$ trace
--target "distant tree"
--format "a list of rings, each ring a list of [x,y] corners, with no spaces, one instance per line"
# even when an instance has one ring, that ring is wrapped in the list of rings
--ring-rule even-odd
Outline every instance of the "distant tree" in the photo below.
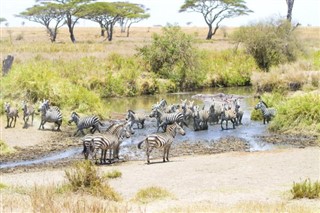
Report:
[[[82,8],[81,6],[91,2],[92,0],[38,0],[36,1],[43,2],[51,2],[59,4],[60,6],[61,11],[64,13],[65,22],[68,27],[71,41],[74,43],[76,42],[75,36],[74,33],[74,27],[81,17],[82,12]]]
[[[17,16],[28,20],[34,22],[38,23],[45,26],[50,37],[51,42],[55,42],[58,33],[58,29],[65,24],[64,19],[65,15],[63,11],[60,9],[60,5],[52,3],[44,3],[41,5],[35,5],[32,7],[25,10],[27,11],[22,12],[18,15]]]
[[[149,10],[150,9],[146,9],[144,5],[138,4],[127,3],[123,2],[124,3],[119,3],[117,6],[120,11],[120,17],[119,21],[121,28],[121,32],[127,32],[127,37],[129,37],[130,29],[131,25],[135,23],[137,23],[144,19],[146,19],[150,17],[151,16],[145,12]]]
[[[92,4],[84,5],[82,7],[82,11],[80,15],[85,19],[91,20],[91,21],[99,23],[100,27],[106,31],[107,33],[107,38],[110,42],[111,41],[113,37],[113,28],[117,21],[119,21],[120,17],[120,13],[117,8],[116,5],[118,3],[112,2],[97,2]]]
[[[242,15],[246,15],[252,11],[248,9],[246,5],[244,0],[185,0],[185,2],[180,8],[179,12],[197,12],[202,14],[205,21],[208,26],[208,33],[206,39],[209,40],[214,36],[219,28],[221,22],[225,19],[236,17]],[[214,30],[213,27],[214,23],[215,25]]]
[[[287,14],[287,19],[290,23],[292,19],[292,9],[293,11],[294,0],[286,0],[287,5],[288,9]]]
[[[0,25],[2,22],[6,22],[8,20],[4,19],[6,18],[0,17]]]

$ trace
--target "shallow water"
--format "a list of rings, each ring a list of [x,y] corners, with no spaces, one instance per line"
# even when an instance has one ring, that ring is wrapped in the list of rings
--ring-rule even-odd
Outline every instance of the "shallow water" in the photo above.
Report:
[[[201,91],[150,96],[144,96],[128,98],[113,98],[105,100],[112,110],[112,113],[123,115],[130,109],[134,111],[140,111],[148,113],[151,111],[152,105],[156,103],[163,98],[167,101],[168,104],[179,103],[184,99],[195,100],[195,103],[200,105],[204,103],[196,99],[192,99],[192,96],[198,94],[215,94],[222,93],[230,95],[237,95],[242,97],[241,102],[241,109],[245,112],[242,121],[243,125],[236,126],[236,129],[221,130],[220,124],[213,125],[209,125],[208,130],[198,131],[194,131],[188,128],[185,128],[186,132],[185,136],[178,135],[175,140],[175,143],[186,141],[196,142],[199,141],[215,141],[218,139],[231,136],[245,139],[250,145],[250,151],[263,151],[275,148],[275,146],[261,142],[257,137],[259,135],[264,135],[268,134],[266,128],[267,126],[262,124],[262,121],[250,121],[250,115],[257,101],[253,97],[252,89],[248,87],[243,87],[239,88],[210,89]],[[0,168],[10,168],[20,166],[24,166],[49,162],[71,157],[82,152],[82,148],[73,148],[61,152],[44,157],[38,159],[18,162],[1,163]],[[127,146],[134,145],[143,140],[146,135],[156,132],[156,123],[154,119],[147,119],[145,125],[145,129],[135,129],[135,133],[131,138],[124,140],[120,154],[130,155]]]

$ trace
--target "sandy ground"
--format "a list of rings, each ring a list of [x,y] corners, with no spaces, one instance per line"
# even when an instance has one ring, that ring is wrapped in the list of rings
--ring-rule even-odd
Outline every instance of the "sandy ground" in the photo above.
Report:
[[[320,147],[307,147],[303,148],[280,149],[261,152],[234,152],[206,155],[196,155],[172,157],[170,162],[162,163],[160,159],[152,159],[153,164],[148,165],[143,161],[131,161],[110,166],[106,165],[98,167],[102,171],[111,171],[116,169],[122,173],[122,178],[109,180],[110,185],[121,194],[126,202],[130,201],[140,189],[150,186],[157,186],[165,188],[173,194],[174,198],[150,203],[144,206],[146,212],[155,212],[173,207],[185,206],[194,204],[209,203],[226,206],[249,201],[268,203],[297,203],[320,211],[320,200],[292,200],[290,192],[293,182],[299,182],[308,178],[314,181],[320,179]],[[16,173],[0,173],[0,182],[8,185],[21,186],[46,185],[65,181],[64,171],[66,167],[54,169],[49,168],[38,171],[28,171]],[[37,125],[26,130],[20,130],[22,124],[18,123],[16,129],[5,129],[1,126],[1,139],[5,141],[11,146],[21,146],[26,147],[42,143],[52,136],[56,132],[46,131],[36,131]],[[37,132],[30,137],[29,131]]]

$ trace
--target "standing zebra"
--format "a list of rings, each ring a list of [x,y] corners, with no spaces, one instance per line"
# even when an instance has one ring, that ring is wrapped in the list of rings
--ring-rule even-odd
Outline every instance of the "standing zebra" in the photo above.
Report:
[[[268,124],[269,122],[276,114],[276,110],[273,108],[268,108],[267,104],[263,101],[261,99],[255,107],[255,111],[256,110],[260,109],[262,113],[263,117],[263,124],[267,123],[266,122],[266,120]]]
[[[60,127],[62,124],[62,114],[60,111],[60,109],[52,108],[52,109],[47,107],[47,103],[46,102],[42,102],[38,110],[40,113],[41,111],[41,120],[40,125],[38,129],[40,130],[40,128],[44,129],[44,125],[47,121],[48,122],[54,123],[58,125],[57,130],[57,131],[61,131],[60,128]]]
[[[31,116],[31,125],[33,125],[34,116],[35,112],[34,107],[32,105],[28,105],[26,101],[23,101],[22,104],[23,116],[24,124],[23,128],[27,128],[28,124],[29,116]]]
[[[227,106],[227,104],[225,104],[224,108],[221,114],[221,129],[224,130],[223,125],[223,121],[227,122],[226,123],[226,129],[228,129],[228,123],[229,119],[231,121],[233,125],[233,129],[235,129],[235,126],[237,122],[237,114],[235,110],[230,108],[230,107]]]
[[[185,135],[185,132],[181,126],[175,122],[176,123],[167,126],[167,131],[163,133],[157,133],[149,135],[142,141],[138,143],[138,148],[141,149],[141,145],[146,142],[146,147],[147,163],[150,164],[149,156],[153,148],[164,148],[163,157],[163,162],[168,161],[169,161],[169,151],[177,132],[182,135]]]
[[[107,133],[103,134],[95,135],[88,135],[84,136],[81,140],[83,141],[83,153],[85,157],[87,160],[90,153],[97,162],[96,155],[99,149],[100,151],[101,149],[101,155],[100,162],[102,165],[102,162],[106,162],[106,154],[109,149],[110,151],[109,162],[111,163],[112,156],[112,152],[114,160],[115,158],[119,159],[119,151],[120,145],[124,137],[130,137],[132,133],[130,127],[130,123],[121,123],[117,124],[113,123],[107,130]]]
[[[152,106],[152,110],[156,109],[165,110],[165,108],[167,105],[167,103],[165,99],[161,99],[161,101],[159,103],[155,104]]]
[[[144,127],[144,123],[146,118],[145,119],[145,115],[140,114],[136,113],[133,111],[129,109],[127,115],[126,119],[127,121],[131,121],[131,125],[132,125],[131,127],[136,123],[139,130],[139,124],[141,124],[141,129],[145,128]]]
[[[193,115],[194,121],[194,129],[195,131],[202,130],[207,130],[208,128],[209,115],[209,111],[204,109],[204,106],[201,110],[199,107],[200,106],[195,106],[195,111]]]
[[[10,103],[6,102],[5,102],[4,106],[4,110],[6,113],[7,120],[7,124],[6,128],[12,127],[12,122],[14,121],[13,127],[15,127],[17,117],[19,117],[18,112],[19,111],[15,108],[11,108]],[[10,121],[11,119],[11,123]]]
[[[236,117],[237,125],[242,125],[242,118],[244,113],[241,109],[240,111],[240,99],[238,98],[237,97],[234,101],[234,105],[236,114]]]
[[[166,128],[167,124],[172,124],[175,122],[177,122],[181,127],[183,123],[184,124],[187,126],[186,122],[185,124],[183,113],[179,112],[169,113],[162,112],[161,110],[155,109],[150,113],[149,117],[155,117],[157,120],[157,133],[159,130],[161,126],[163,130],[166,131]]]
[[[97,129],[100,133],[100,131],[99,127],[103,125],[102,124],[99,119],[96,115],[88,116],[81,118],[80,117],[76,112],[72,112],[70,119],[68,122],[70,125],[73,121],[77,126],[77,130],[74,134],[75,137],[80,131],[84,136],[85,134],[83,130],[88,128],[92,127],[90,131],[93,134]]]

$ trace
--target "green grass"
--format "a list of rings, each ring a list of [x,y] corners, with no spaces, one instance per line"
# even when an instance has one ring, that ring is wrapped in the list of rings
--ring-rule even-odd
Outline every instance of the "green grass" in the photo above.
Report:
[[[133,201],[140,203],[149,203],[158,200],[160,200],[168,198],[172,198],[173,196],[170,192],[163,188],[154,186],[150,186],[152,187],[147,187],[139,190],[133,199]]]
[[[293,196],[293,199],[307,198],[312,199],[319,198],[320,196],[320,182],[318,181],[313,182],[309,179],[306,179],[306,180],[299,182],[298,183],[294,182],[291,190],[290,191]]]
[[[6,184],[0,183],[0,190],[2,190],[8,188],[8,186]]]
[[[282,102],[277,104],[277,114],[274,119],[272,123],[269,125],[269,129],[273,131],[292,133],[308,134],[309,135],[311,134],[319,136],[320,134],[320,95],[315,93],[316,94],[304,94],[293,96]]]
[[[14,153],[15,151],[15,150],[7,145],[4,141],[0,140],[0,151],[1,155],[5,155],[7,154]]]
[[[116,170],[111,170],[113,171],[110,171],[104,174],[103,177],[105,178],[112,179],[119,178],[123,175],[122,174],[120,171]]]

